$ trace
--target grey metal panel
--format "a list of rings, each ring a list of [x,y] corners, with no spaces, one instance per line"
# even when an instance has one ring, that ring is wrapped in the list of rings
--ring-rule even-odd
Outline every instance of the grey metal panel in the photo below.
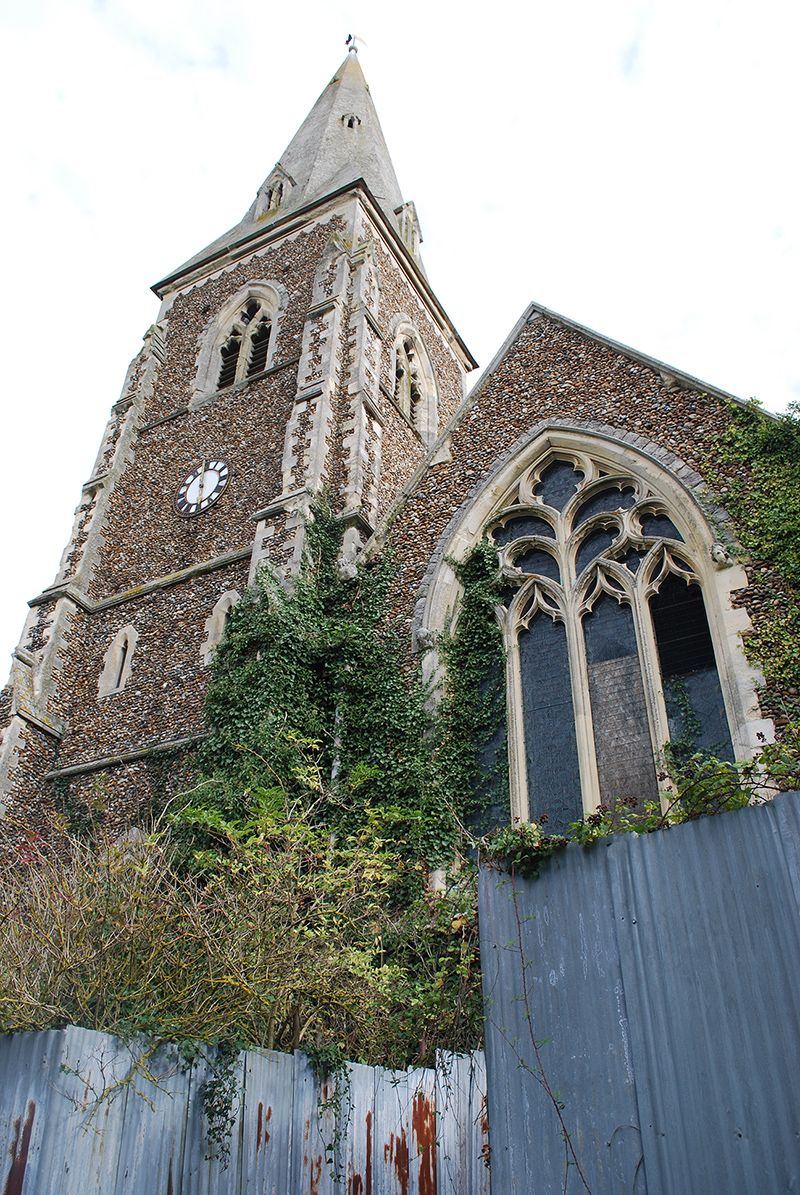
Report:
[[[791,1190],[800,1187],[800,993],[800,939],[793,883],[777,833],[777,810],[793,800],[783,796],[777,803],[687,825],[616,851],[615,907],[629,912],[624,934],[620,935],[622,967],[630,1014],[648,1177],[654,1189],[698,1195],[717,1190],[728,1193]]]
[[[121,1137],[115,1184],[108,1189],[122,1194],[127,1192],[176,1191],[182,1170],[186,1131],[187,1109],[188,1069],[173,1046],[160,1046],[154,1053],[145,1041],[131,1051],[132,1071],[124,1109],[124,1131]]]
[[[435,1071],[421,1068],[407,1071],[376,1070],[374,1163],[375,1195],[436,1195],[436,1126],[434,1106],[435,1094]]]
[[[466,1190],[479,1195],[489,1195],[490,1188],[486,1154],[488,1147],[488,1124],[486,1112],[486,1086],[485,1063],[482,1053],[459,1055],[441,1051],[437,1054],[436,1077],[437,1144],[437,1174],[439,1195],[459,1195]]]
[[[595,1192],[651,1192],[658,1195],[744,1195],[800,1189],[800,898],[800,798],[786,794],[770,804],[690,823],[648,837],[617,836],[586,851],[574,846],[545,865],[538,880],[524,881],[484,870],[480,885],[481,936],[487,1015],[487,1055],[494,1188],[505,1195],[569,1191],[585,1191],[575,1166],[567,1166],[557,1113],[542,1086],[546,1080],[562,1102],[564,1120],[589,1188]]]
[[[260,1195],[283,1195],[290,1190],[289,1181],[293,1124],[292,1117],[292,1095],[294,1076],[294,1059],[292,1055],[269,1051],[248,1051],[244,1059],[244,1105],[242,1121],[241,1171],[239,1191],[244,1195],[256,1192]]]
[[[42,1166],[42,1149],[49,1117],[53,1077],[58,1076],[63,1044],[63,1030],[53,1030],[40,1033],[18,1033],[4,1039],[2,1077],[0,1085],[0,1178],[4,1195],[35,1195],[46,1190],[47,1165]]]
[[[242,1095],[244,1080],[243,1055],[236,1062],[235,1073],[236,1093],[232,1107],[233,1123],[222,1150],[209,1139],[207,1119],[203,1109],[204,1084],[214,1073],[212,1064],[202,1058],[194,1062],[189,1075],[186,1121],[186,1134],[180,1185],[177,1189],[181,1195],[238,1195],[238,1175],[240,1163],[242,1108]]]
[[[562,1106],[564,1122],[590,1189],[595,1192],[632,1192],[642,1157],[625,1005],[613,923],[606,919],[611,901],[609,878],[601,863],[609,848],[605,842],[596,847],[591,868],[581,851],[569,849],[549,862],[537,881],[529,883],[484,870],[480,886],[481,943],[486,1019],[486,1045],[493,1189],[505,1195],[585,1190],[573,1158],[567,1157],[557,1110],[543,1087],[546,1083]]]
[[[480,1182],[470,1182],[483,1146],[480,1125],[484,1087],[482,1058],[443,1058],[449,1074],[438,1082],[433,1068],[398,1072],[350,1064],[337,1092],[332,1081],[318,1085],[306,1056],[253,1051],[240,1055],[236,1064],[236,1099],[227,1160],[211,1156],[202,1088],[213,1068],[204,1058],[187,1067],[172,1046],[152,1047],[145,1040],[126,1042],[112,1036],[76,1028],[0,1038],[0,1175],[2,1195],[151,1195],[156,1191],[179,1195],[374,1195],[436,1195],[437,1141],[454,1143],[447,1148],[457,1164],[456,1176],[444,1190],[465,1195],[488,1195],[485,1171],[478,1170]],[[447,1123],[455,1116],[467,1118],[461,1127]],[[457,1100],[443,1093],[458,1090]]]
[[[125,1105],[128,1093],[126,1081],[131,1069],[131,1054],[116,1038],[75,1027],[69,1027],[63,1032],[59,1074],[51,1077],[51,1095],[40,1163],[42,1168],[37,1195],[83,1195],[88,1190],[101,1190],[109,1185],[116,1172],[123,1133]]]
[[[348,1087],[346,1099],[343,1103],[342,1114],[343,1125],[339,1129],[341,1141],[337,1156],[337,1169],[341,1176],[341,1190],[350,1195],[365,1195],[373,1189],[375,1116],[375,1068],[357,1064],[350,1064],[348,1068]]]

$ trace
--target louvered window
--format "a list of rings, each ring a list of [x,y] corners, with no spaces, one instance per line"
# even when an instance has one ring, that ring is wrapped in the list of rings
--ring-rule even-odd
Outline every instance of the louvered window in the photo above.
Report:
[[[247,376],[251,377],[265,370],[271,335],[271,322],[268,316],[262,315],[252,334],[250,357],[248,365]]]
[[[218,388],[222,389],[233,384],[236,379],[238,361],[241,353],[241,334],[233,333],[222,347],[220,351],[221,362],[218,383]]]
[[[258,299],[249,299],[241,310],[220,350],[220,364],[217,385],[217,389],[223,389],[256,376],[266,370],[271,340],[272,322],[270,313]]]

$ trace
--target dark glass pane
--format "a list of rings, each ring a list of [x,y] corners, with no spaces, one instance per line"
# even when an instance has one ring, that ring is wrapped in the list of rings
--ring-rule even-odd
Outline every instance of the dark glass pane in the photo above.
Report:
[[[553,529],[545,520],[532,516],[518,516],[507,521],[504,526],[496,528],[492,531],[492,538],[498,547],[506,545],[519,538],[538,535],[553,538],[555,534]]]
[[[575,470],[574,466],[568,462],[556,461],[545,469],[537,489],[537,493],[545,504],[559,510],[563,509],[569,499],[573,496],[578,485],[582,479],[583,474]]]
[[[594,531],[583,541],[576,554],[576,573],[579,575],[583,569],[594,559],[605,552],[619,535],[618,528],[599,528]]]
[[[539,613],[518,639],[523,695],[523,716],[530,819],[536,821],[544,813],[548,814],[547,832],[562,833],[569,823],[582,817],[581,789],[566,635],[564,625]]]
[[[589,678],[589,688],[601,798],[610,805],[619,797],[634,797],[638,804],[658,799],[658,789],[633,618],[630,608],[604,595],[584,621],[584,628]]]
[[[677,576],[669,575],[649,602],[661,666],[671,741],[686,753],[702,750],[726,760],[733,760],[733,749],[701,589],[696,585],[689,585]]]
[[[640,519],[640,523],[643,535],[653,537],[663,537],[675,540],[682,541],[683,538],[671,520],[665,515],[650,512],[642,515]]]
[[[625,555],[618,558],[623,565],[632,573],[636,573],[646,553],[631,548]]]
[[[548,553],[539,549],[531,549],[522,553],[514,559],[513,563],[525,573],[542,575],[555,581],[560,582],[560,572],[558,564],[554,558]]]
[[[629,508],[635,503],[635,490],[631,487],[626,487],[621,490],[615,487],[595,494],[579,507],[575,517],[575,526],[582,524],[594,515]]]

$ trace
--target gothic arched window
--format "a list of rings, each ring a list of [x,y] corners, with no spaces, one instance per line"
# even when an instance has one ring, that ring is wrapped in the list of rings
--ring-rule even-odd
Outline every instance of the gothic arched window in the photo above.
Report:
[[[194,392],[190,406],[194,408],[211,400],[217,392],[257,377],[269,367],[273,358],[278,323],[286,300],[285,290],[280,284],[256,281],[239,290],[210,321],[201,339]]]
[[[422,343],[410,324],[403,322],[398,329],[393,351],[393,383],[392,396],[397,407],[426,443],[434,442],[437,432],[437,409],[435,380],[429,359]]]
[[[509,595],[505,620],[508,654],[510,764],[516,805],[532,821],[547,813],[551,832],[559,832],[602,802],[630,796],[640,802],[659,799],[658,762],[668,741],[733,760],[732,739],[701,582],[702,567],[690,530],[648,479],[631,472],[615,471],[585,452],[550,451],[525,473],[490,524],[490,534],[499,551]]]
[[[272,314],[263,301],[257,298],[250,298],[242,307],[229,329],[228,334],[219,351],[219,370],[217,378],[217,388],[222,389],[255,376],[265,370],[272,331]]]

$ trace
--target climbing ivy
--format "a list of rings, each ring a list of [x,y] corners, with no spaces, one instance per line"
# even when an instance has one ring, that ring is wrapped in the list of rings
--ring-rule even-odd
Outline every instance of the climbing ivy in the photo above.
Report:
[[[464,562],[454,566],[463,590],[456,629],[443,637],[439,647],[444,668],[443,693],[438,713],[441,743],[438,764],[457,814],[476,832],[509,820],[504,639],[494,611],[502,601],[502,583],[496,548],[483,538]]]
[[[764,670],[769,698],[779,702],[782,723],[800,718],[800,655],[797,638],[800,625],[800,419],[796,405],[782,416],[768,417],[755,402],[744,406],[732,404],[729,428],[719,439],[708,462],[708,479],[732,519],[737,537],[749,555],[748,570],[756,601],[747,603],[753,614],[754,628],[744,643],[749,656]]]
[[[232,614],[226,635],[215,656],[206,707],[210,733],[197,757],[198,780],[188,804],[174,820],[175,832],[188,849],[186,859],[202,866],[204,850],[216,850],[227,833],[256,823],[261,816],[291,820],[301,816],[339,836],[357,834],[369,821],[379,821],[406,862],[431,866],[453,857],[456,823],[439,797],[437,779],[431,768],[431,739],[422,684],[406,669],[397,633],[385,618],[385,596],[391,573],[388,563],[378,563],[345,577],[337,566],[341,543],[341,525],[326,507],[318,504],[308,528],[306,561],[293,587],[287,588],[267,570]]]

